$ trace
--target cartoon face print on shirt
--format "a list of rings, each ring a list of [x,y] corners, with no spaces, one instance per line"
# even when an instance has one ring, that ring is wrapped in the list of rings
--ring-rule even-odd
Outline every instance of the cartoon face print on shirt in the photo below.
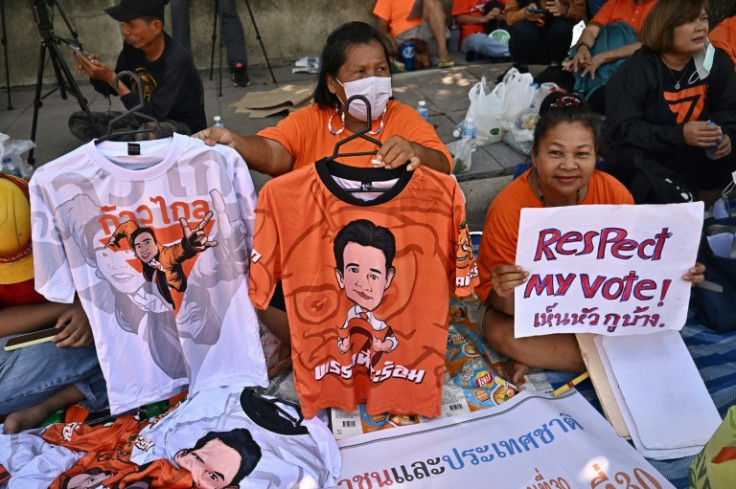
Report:
[[[351,334],[360,334],[366,338],[365,342],[358,342],[359,352],[371,348],[375,353],[390,352],[396,349],[398,342],[390,326],[373,315],[373,311],[381,304],[385,291],[390,287],[396,272],[392,264],[396,251],[395,237],[388,228],[378,226],[367,220],[354,220],[338,232],[334,241],[335,267],[336,279],[340,289],[344,290],[348,299],[355,304],[348,312],[346,321],[338,331],[338,351],[343,354],[351,350]]]

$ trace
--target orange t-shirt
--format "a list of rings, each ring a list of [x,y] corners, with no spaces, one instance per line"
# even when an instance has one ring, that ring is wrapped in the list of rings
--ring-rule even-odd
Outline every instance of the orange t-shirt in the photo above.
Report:
[[[293,170],[311,164],[333,154],[336,143],[353,134],[346,128],[340,135],[333,135],[328,129],[328,122],[332,117],[333,129],[337,130],[343,125],[333,109],[325,109],[313,104],[291,114],[276,125],[260,131],[257,135],[280,142],[294,158]],[[449,166],[453,160],[449,152],[437,135],[433,127],[413,108],[395,101],[388,101],[384,127],[377,135],[368,135],[384,143],[391,136],[398,135],[408,140],[439,151],[446,155]],[[372,151],[376,149],[376,145],[362,138],[357,138],[340,147],[341,153]],[[344,158],[344,163],[352,166],[373,167],[371,160],[373,156]],[[373,125],[374,132],[380,126],[377,119]]]
[[[250,298],[256,308],[267,308],[276,283],[281,279],[290,327],[295,384],[305,418],[311,418],[321,408],[336,407],[350,412],[365,401],[368,413],[418,414],[432,417],[440,414],[442,378],[447,336],[450,292],[463,296],[471,293],[478,278],[465,217],[465,198],[453,177],[421,166],[415,171],[356,168],[323,161],[267,182],[259,194],[250,277]],[[387,177],[389,188],[367,203],[339,186],[347,181],[376,189]]]
[[[487,213],[478,258],[479,284],[475,290],[479,298],[485,301],[491,289],[490,271],[495,266],[515,263],[521,208],[539,208],[543,207],[538,197],[529,186],[528,177],[530,169],[502,190],[492,202]],[[625,186],[613,177],[606,173],[595,171],[589,181],[587,194],[581,203],[582,205],[605,204],[634,204],[633,198]]]
[[[736,64],[736,16],[725,19],[710,31],[709,36],[710,41],[714,46],[722,49],[727,52]]]
[[[455,16],[466,14],[475,17],[482,17],[485,5],[492,0],[454,0],[452,10],[452,15]],[[484,24],[480,23],[475,24],[467,23],[460,23],[461,32],[460,45],[464,41],[466,37],[474,33],[485,33],[485,29]]]
[[[395,37],[413,27],[420,25],[422,21],[422,15],[409,19],[416,0],[377,0],[373,13],[375,15],[388,23],[391,35]]]
[[[630,26],[638,33],[640,31],[646,16],[656,2],[656,0],[645,0],[637,4],[632,0],[607,0],[606,2],[591,20],[590,23],[595,25],[602,26],[616,22],[624,22]]]

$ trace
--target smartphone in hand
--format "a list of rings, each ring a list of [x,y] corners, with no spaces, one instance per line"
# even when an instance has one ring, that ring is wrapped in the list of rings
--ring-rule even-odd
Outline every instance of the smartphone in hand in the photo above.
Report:
[[[545,14],[546,12],[546,10],[538,8],[532,8],[528,7],[527,10],[528,12],[538,14]]]
[[[83,50],[79,45],[70,42],[69,45],[78,55],[82,56],[85,60],[89,61],[93,61],[91,59]]]
[[[51,341],[53,337],[57,335],[62,330],[52,327],[30,333],[22,334],[14,337],[8,340],[4,346],[5,351],[10,351],[29,346]]]

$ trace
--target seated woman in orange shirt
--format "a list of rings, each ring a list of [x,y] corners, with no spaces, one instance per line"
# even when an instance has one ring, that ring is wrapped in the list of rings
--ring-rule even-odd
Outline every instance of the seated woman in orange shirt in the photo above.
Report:
[[[368,135],[383,142],[377,157],[386,169],[395,168],[408,163],[410,171],[421,164],[449,174],[452,167],[452,158],[432,127],[413,108],[390,99],[392,93],[388,51],[375,28],[363,22],[349,22],[336,29],[328,38],[321,57],[321,68],[314,94],[314,104],[290,114],[275,127],[262,130],[256,135],[242,136],[226,129],[210,128],[193,135],[209,144],[221,143],[234,148],[241,154],[251,169],[274,176],[311,164],[331,154],[337,142],[366,127],[367,116],[364,103],[354,102],[345,112],[345,101],[354,94],[365,95],[371,105],[372,128]],[[357,138],[340,148],[344,152],[372,151],[376,149],[372,143]],[[344,164],[372,167],[371,156],[345,159]]]
[[[512,381],[517,382],[529,367],[534,367],[582,373],[585,369],[574,334],[565,334],[520,338],[514,338],[514,288],[526,282],[529,273],[513,263],[515,259],[521,208],[586,204],[634,204],[633,198],[626,188],[613,177],[595,169],[598,151],[598,131],[597,121],[578,95],[555,92],[546,97],[540,108],[540,117],[535,130],[532,151],[532,168],[510,183],[493,201],[487,213],[479,254],[478,265],[480,284],[475,290],[483,302],[480,315],[485,336],[492,348],[516,362]],[[696,264],[683,279],[696,283],[703,280],[704,266]]]

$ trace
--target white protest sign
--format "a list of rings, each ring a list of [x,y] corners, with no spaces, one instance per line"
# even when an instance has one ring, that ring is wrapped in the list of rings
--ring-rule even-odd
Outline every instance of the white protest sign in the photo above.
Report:
[[[613,487],[648,489],[668,489],[674,487],[625,441],[619,438],[602,416],[576,390],[557,398],[522,392],[499,406],[465,415],[432,420],[425,423],[338,440],[342,458],[342,471],[337,488],[372,489],[381,487],[435,489],[474,487],[583,489]]]
[[[515,289],[515,334],[516,338],[559,333],[594,333],[608,335],[642,334],[668,329],[680,330],[685,323],[690,294],[690,283],[681,278],[695,264],[703,220],[703,202],[681,204],[659,205],[594,205],[528,209],[522,209],[516,259],[516,263],[530,273],[528,281]]]

